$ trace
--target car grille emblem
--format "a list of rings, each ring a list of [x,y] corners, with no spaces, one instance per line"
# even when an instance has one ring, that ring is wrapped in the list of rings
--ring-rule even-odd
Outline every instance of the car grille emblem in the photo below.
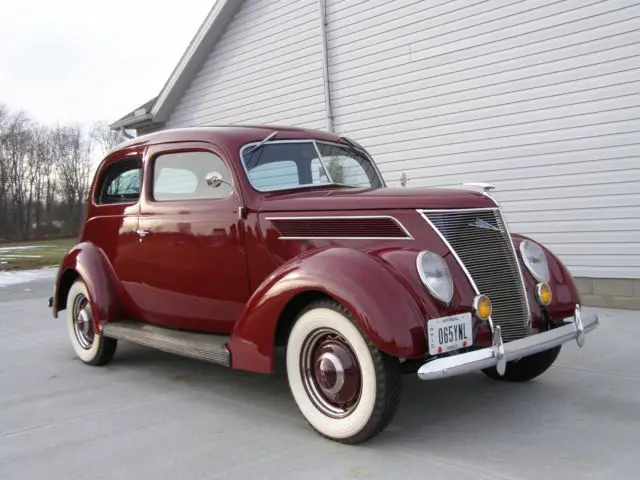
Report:
[[[499,232],[500,232],[500,229],[494,226],[483,220],[478,218],[472,223],[468,225],[470,226],[484,229],[493,230]]]

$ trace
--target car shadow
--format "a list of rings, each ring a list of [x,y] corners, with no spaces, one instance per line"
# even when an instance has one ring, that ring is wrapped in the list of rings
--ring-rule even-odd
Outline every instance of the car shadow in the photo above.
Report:
[[[478,436],[474,441],[481,441],[483,436],[490,437],[508,429],[527,429],[533,416],[540,416],[541,407],[557,401],[568,401],[557,372],[552,369],[538,379],[527,383],[516,384],[492,380],[480,372],[436,381],[423,381],[410,374],[404,376],[400,406],[395,418],[385,432],[366,444],[371,446],[392,443],[396,446],[418,442],[426,449],[431,443],[442,448],[449,444],[459,444],[461,436]],[[283,366],[283,352],[278,353],[278,369],[274,375],[266,375],[229,369],[224,367],[121,342],[113,362],[106,368],[123,372],[132,372],[164,390],[178,390],[198,395],[201,401],[214,403],[221,398],[246,408],[249,415],[258,410],[263,417],[300,424],[303,428],[307,427],[291,396]]]

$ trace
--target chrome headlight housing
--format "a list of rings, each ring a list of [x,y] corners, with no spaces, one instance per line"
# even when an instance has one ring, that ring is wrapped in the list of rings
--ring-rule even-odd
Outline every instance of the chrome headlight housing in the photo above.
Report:
[[[522,258],[525,265],[533,277],[539,282],[548,283],[550,278],[548,263],[546,256],[542,248],[537,244],[528,240],[524,240],[520,243],[519,247]]]
[[[451,302],[453,294],[453,282],[450,271],[445,261],[441,256],[429,251],[423,251],[418,254],[416,261],[418,273],[424,285],[432,296],[447,306]]]

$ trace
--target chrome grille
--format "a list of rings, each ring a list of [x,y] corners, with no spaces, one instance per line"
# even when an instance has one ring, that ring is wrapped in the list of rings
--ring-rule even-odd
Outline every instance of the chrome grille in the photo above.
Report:
[[[506,226],[499,209],[476,209],[472,210],[419,211],[440,234],[459,258],[480,293],[488,296],[493,304],[492,323],[501,327],[503,339],[507,341],[521,338],[527,334],[529,315],[529,310],[518,263]]]

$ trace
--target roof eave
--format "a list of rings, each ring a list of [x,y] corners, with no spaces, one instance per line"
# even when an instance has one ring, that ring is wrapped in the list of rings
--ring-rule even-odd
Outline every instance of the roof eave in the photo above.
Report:
[[[129,128],[133,129],[153,123],[153,117],[151,113],[146,114],[141,116],[128,118],[119,120],[109,125],[112,130],[115,130],[123,128]]]

